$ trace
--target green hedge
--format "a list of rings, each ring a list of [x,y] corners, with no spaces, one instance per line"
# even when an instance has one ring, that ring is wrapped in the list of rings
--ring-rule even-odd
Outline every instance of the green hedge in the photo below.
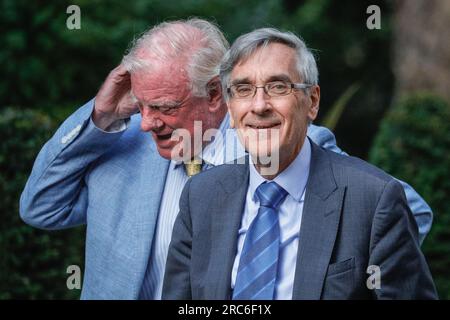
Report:
[[[66,286],[66,280],[69,275],[66,272],[68,265],[79,265],[83,270],[84,250],[84,228],[53,232],[39,230],[28,226],[20,219],[18,211],[19,199],[37,153],[56,127],[56,121],[36,111],[26,110],[18,108],[7,108],[0,111],[0,135],[2,139],[0,150],[0,192],[2,199],[0,203],[0,299],[64,299],[79,298],[80,290],[68,290]]]
[[[432,272],[441,299],[450,299],[450,157],[450,106],[440,98],[428,93],[419,93],[404,98],[394,105],[382,123],[370,154],[370,161],[395,176],[411,184],[424,198],[432,208],[434,213],[434,219],[432,228],[423,245],[423,249]]]

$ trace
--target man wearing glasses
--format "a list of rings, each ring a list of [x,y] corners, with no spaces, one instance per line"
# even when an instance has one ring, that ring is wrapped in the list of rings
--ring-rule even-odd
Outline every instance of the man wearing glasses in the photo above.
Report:
[[[219,29],[208,22],[200,19],[158,24],[140,37],[118,67],[111,72],[94,99],[78,110],[66,120],[40,152],[21,197],[20,212],[24,221],[35,227],[52,230],[87,224],[86,253],[82,299],[160,299],[165,263],[174,221],[179,210],[178,205],[183,186],[191,175],[224,163],[228,145],[220,139],[208,139],[199,144],[194,138],[197,130],[202,137],[208,130],[215,129],[224,137],[230,125],[218,75],[220,63],[229,45]],[[423,240],[431,225],[432,211],[414,190],[405,185],[411,208],[417,218],[420,234]],[[330,131],[324,128],[310,125],[309,135],[315,142],[325,148],[340,152]],[[273,92],[282,89],[277,86],[265,89]],[[176,139],[179,132],[189,134]]]
[[[199,174],[187,182],[180,200],[180,212],[175,223],[167,260],[163,291],[163,299],[223,299],[246,300],[299,299],[436,299],[437,295],[429,269],[417,241],[417,228],[401,186],[397,181],[380,170],[356,158],[339,155],[321,148],[307,137],[307,126],[317,117],[320,94],[314,57],[301,40],[293,34],[267,28],[256,30],[237,39],[225,56],[220,75],[229,112],[231,126],[236,128],[240,140],[251,158],[246,164],[225,164]],[[367,281],[372,270],[377,274],[374,286]],[[267,156],[278,164],[268,170]]]

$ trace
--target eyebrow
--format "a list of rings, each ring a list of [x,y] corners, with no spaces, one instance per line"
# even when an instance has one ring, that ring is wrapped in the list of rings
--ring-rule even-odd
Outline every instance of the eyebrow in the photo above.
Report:
[[[247,84],[252,82],[247,77],[245,78],[238,78],[232,81],[231,84],[232,85],[243,84]]]
[[[265,80],[265,83],[276,81],[281,81],[292,82],[291,78],[288,75],[284,74],[277,74],[271,76]],[[238,78],[232,81],[231,84],[232,85],[243,84],[249,84],[253,82],[247,77],[243,78]]]
[[[166,107],[173,108],[177,107],[181,105],[181,102],[177,101],[167,101],[157,102],[141,103],[136,97],[133,92],[130,91],[130,95],[133,102],[133,103],[137,103],[140,105],[150,107]]]
[[[146,104],[146,106],[155,107],[165,107],[174,108],[180,106],[181,103],[177,101],[165,101],[161,102],[151,102]]]

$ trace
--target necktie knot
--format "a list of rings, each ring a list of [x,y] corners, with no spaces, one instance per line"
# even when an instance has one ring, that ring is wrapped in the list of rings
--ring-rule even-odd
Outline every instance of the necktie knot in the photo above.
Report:
[[[277,210],[288,193],[280,186],[275,182],[265,182],[258,186],[255,193],[258,198],[260,202],[260,206],[268,207]]]
[[[185,170],[187,176],[190,177],[199,173],[202,171],[202,160],[200,159],[194,158],[194,159],[184,162],[184,166]]]

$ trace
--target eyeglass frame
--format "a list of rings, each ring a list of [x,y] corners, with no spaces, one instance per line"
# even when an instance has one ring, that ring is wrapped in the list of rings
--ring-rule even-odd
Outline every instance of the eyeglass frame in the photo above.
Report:
[[[258,88],[263,88],[264,93],[268,95],[270,97],[277,97],[286,96],[292,93],[293,89],[306,89],[314,86],[314,84],[302,83],[294,83],[287,81],[282,80],[278,80],[276,81],[272,81],[267,83],[262,86],[257,86],[252,84],[246,83],[240,83],[232,85],[228,87],[227,88],[227,93],[230,98],[232,98],[240,100],[249,99],[253,99],[255,96]],[[274,96],[269,93],[268,89],[266,89],[267,85],[271,84],[272,83],[276,83],[278,82],[282,82],[289,85],[290,87],[290,91],[284,94],[280,95],[276,95]],[[253,94],[245,97],[234,97],[231,93],[231,88],[240,85],[246,85],[251,86],[253,89],[254,87]]]

